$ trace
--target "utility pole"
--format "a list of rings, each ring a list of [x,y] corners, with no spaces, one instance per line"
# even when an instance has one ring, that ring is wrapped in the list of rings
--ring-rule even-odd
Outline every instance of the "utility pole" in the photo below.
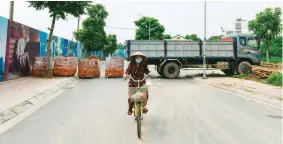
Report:
[[[79,30],[80,22],[80,15],[78,18],[77,26],[77,30]]]
[[[207,79],[206,72],[206,0],[204,3],[204,36],[203,51],[203,79]]]
[[[10,5],[9,18],[12,22],[13,21],[14,7],[14,1],[10,1]]]

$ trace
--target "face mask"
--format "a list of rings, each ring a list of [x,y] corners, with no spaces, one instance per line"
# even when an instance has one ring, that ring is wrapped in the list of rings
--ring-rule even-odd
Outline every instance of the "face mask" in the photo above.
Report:
[[[139,63],[137,64],[141,63],[142,59],[143,58],[137,58],[135,59],[136,63]]]

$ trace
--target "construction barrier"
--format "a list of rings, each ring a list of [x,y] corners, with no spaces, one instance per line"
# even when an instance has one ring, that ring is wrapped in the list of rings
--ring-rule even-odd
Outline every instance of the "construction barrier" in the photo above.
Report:
[[[92,56],[88,59],[81,59],[79,60],[78,73],[78,77],[81,78],[96,78],[100,77],[100,71],[99,58],[96,56]]]
[[[47,57],[37,57],[36,56],[35,61],[32,71],[32,75],[35,76],[43,76],[47,74]],[[53,69],[53,65],[54,61],[50,58],[51,65],[51,69]]]
[[[74,76],[76,74],[78,63],[78,58],[76,57],[69,57],[57,56],[55,59],[54,67],[53,72],[54,75],[57,76]]]
[[[120,58],[112,58],[108,61],[107,62],[105,68],[105,77],[108,78],[119,77],[123,77],[124,73],[124,59]]]

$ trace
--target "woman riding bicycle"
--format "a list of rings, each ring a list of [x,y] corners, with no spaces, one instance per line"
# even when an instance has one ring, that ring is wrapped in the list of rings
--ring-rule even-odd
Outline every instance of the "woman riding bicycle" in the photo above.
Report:
[[[130,57],[130,62],[128,67],[125,73],[125,75],[131,75],[134,79],[141,80],[143,79],[145,74],[149,74],[150,72],[147,66],[147,57],[141,53],[139,52],[137,52]],[[137,87],[138,85],[138,83],[134,82],[131,78],[128,85],[129,89],[128,98],[129,109],[128,107],[128,115],[130,115],[132,114],[133,102],[130,101],[130,93],[131,95],[130,88],[133,87]],[[147,96],[144,102],[143,103],[143,112],[146,113],[147,113],[148,109],[146,108],[145,107],[147,103],[148,99],[148,90],[147,92]],[[146,85],[144,84],[147,82],[143,81],[140,84],[140,86]]]

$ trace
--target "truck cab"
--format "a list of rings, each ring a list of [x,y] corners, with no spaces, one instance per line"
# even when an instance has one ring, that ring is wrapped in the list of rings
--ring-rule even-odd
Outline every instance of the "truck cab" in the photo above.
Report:
[[[224,37],[220,40],[218,41],[234,41],[235,51],[235,55],[238,60],[243,61],[248,61],[250,64],[255,65],[259,65],[261,60],[261,59],[260,41],[257,36],[253,34],[234,34],[232,35],[226,36]]]

